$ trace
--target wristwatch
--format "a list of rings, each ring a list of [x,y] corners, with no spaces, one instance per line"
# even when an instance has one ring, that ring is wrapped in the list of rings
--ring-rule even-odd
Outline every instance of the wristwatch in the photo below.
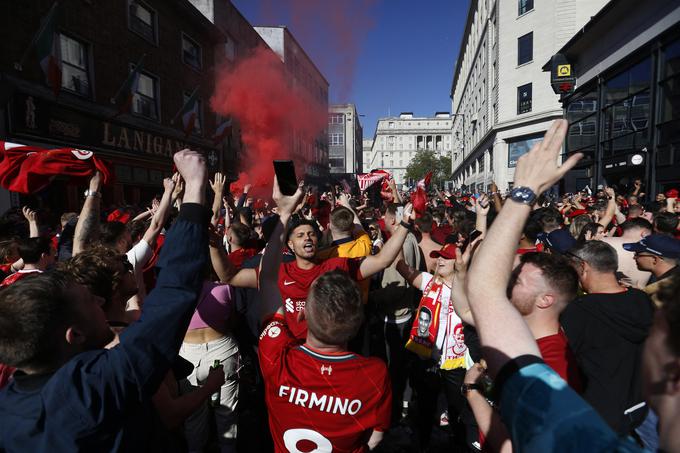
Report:
[[[524,204],[529,205],[533,205],[537,198],[536,193],[529,187],[522,186],[513,188],[510,193],[510,197],[513,201]]]
[[[84,194],[85,197],[89,197],[89,196],[101,198],[101,193],[96,191],[90,190],[89,189],[85,191]]]
[[[466,398],[469,392],[469,391],[474,390],[481,391],[483,390],[483,386],[479,383],[463,383],[461,387],[461,394]]]

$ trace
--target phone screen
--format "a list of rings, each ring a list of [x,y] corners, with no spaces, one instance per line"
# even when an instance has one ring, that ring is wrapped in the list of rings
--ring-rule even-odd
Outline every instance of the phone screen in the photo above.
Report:
[[[274,160],[273,162],[276,175],[281,193],[288,196],[295,194],[298,185],[296,177],[294,164],[292,160]]]
[[[402,206],[398,206],[397,209],[397,213],[396,218],[397,216],[397,221],[400,222],[403,220],[404,207]]]

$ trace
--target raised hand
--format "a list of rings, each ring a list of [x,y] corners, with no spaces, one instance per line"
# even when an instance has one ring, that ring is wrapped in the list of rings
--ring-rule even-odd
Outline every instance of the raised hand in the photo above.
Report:
[[[37,214],[35,210],[33,210],[26,206],[22,207],[22,212],[24,216],[28,222],[37,222]]]
[[[532,189],[538,195],[558,181],[584,156],[580,152],[571,156],[559,167],[557,163],[568,128],[567,120],[556,120],[546,133],[543,140],[532,147],[530,151],[519,158],[515,173],[515,186],[520,187],[524,186]]]
[[[475,212],[479,215],[485,216],[488,215],[490,208],[489,200],[486,194],[482,194],[479,198],[475,199]]]
[[[291,196],[283,195],[280,190],[277,178],[275,176],[272,197],[278,208],[278,214],[281,216],[288,215],[292,215],[300,202],[304,194],[303,183],[301,180],[295,193]]]
[[[211,188],[215,194],[223,194],[226,181],[226,177],[220,172],[216,172],[213,180],[209,182]]]
[[[171,178],[165,178],[163,179],[163,183],[164,191],[167,192],[171,193],[175,190],[176,182],[174,176]]]

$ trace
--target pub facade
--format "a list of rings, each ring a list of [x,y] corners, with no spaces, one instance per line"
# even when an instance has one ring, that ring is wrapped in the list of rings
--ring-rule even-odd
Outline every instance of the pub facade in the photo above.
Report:
[[[172,154],[186,147],[198,150],[205,155],[211,172],[221,170],[231,179],[236,179],[236,157],[239,151],[238,128],[236,120],[220,133],[220,126],[227,121],[211,111],[209,105],[215,82],[216,67],[236,58],[234,38],[210,22],[188,0],[123,0],[112,2],[73,0],[56,3],[50,0],[30,0],[23,2],[5,2],[2,8],[0,34],[3,44],[0,65],[0,140],[48,148],[72,147],[90,150],[110,164],[115,183],[103,189],[104,206],[148,203],[153,196],[162,192],[162,180],[172,173]],[[80,208],[85,182],[58,177],[41,193],[20,197],[1,189],[0,208],[3,212],[10,206],[30,201],[64,210],[76,210]],[[41,68],[40,44],[31,41],[52,34],[52,54],[61,67],[61,79],[57,86]],[[126,82],[139,65],[133,87],[126,87]],[[190,124],[184,116],[187,108],[193,115]],[[46,27],[53,27],[52,33],[40,33]]]

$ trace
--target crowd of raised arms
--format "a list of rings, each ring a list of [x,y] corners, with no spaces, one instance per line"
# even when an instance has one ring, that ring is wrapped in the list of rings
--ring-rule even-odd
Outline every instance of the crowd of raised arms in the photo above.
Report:
[[[222,173],[209,174],[202,154],[186,149],[173,155],[177,173],[163,181],[162,193],[147,208],[102,206],[100,173],[92,175],[81,212],[56,213],[49,205],[10,210],[0,220],[0,389],[0,452],[295,452],[435,451],[435,437],[445,433],[444,452],[549,452],[680,451],[680,204],[676,188],[651,198],[647,193],[655,182],[635,179],[626,187],[604,187],[556,197],[556,185],[579,160],[578,153],[558,164],[567,125],[560,119],[516,165],[513,190],[476,193],[431,189],[424,203],[415,203],[390,180],[372,197],[348,187],[306,187],[301,183],[293,195],[284,195],[275,177],[270,197],[244,187],[243,193],[232,195]]]

